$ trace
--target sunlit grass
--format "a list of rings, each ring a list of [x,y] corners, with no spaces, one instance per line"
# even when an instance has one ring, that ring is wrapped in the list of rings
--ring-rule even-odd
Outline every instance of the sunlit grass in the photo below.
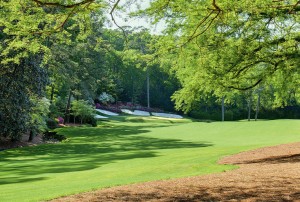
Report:
[[[109,121],[102,121],[97,128],[84,127],[68,128],[59,129],[58,132],[67,136],[69,141],[57,144],[42,145],[34,147],[14,149],[0,152],[0,201],[38,201],[100,188],[153,180],[174,178],[218,172],[234,168],[234,166],[216,164],[221,157],[242,151],[270,145],[300,141],[300,120],[284,120],[249,122],[215,122],[209,123],[192,121],[187,119],[179,120],[162,119],[151,117],[119,116]]]

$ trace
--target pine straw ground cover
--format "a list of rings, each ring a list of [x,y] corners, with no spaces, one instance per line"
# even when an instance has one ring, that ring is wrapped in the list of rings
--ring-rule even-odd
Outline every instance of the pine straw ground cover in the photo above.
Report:
[[[224,164],[234,164],[239,166],[239,169],[229,171],[217,174],[213,174],[197,177],[191,177],[172,180],[157,181],[117,187],[90,192],[65,197],[54,200],[55,202],[68,201],[300,201],[300,142],[297,143],[287,144],[254,150],[223,158],[219,163]]]

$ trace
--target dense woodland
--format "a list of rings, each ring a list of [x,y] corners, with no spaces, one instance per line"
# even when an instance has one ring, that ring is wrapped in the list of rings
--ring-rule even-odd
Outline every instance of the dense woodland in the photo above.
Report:
[[[164,21],[167,28],[160,34],[151,34],[147,28],[121,27],[111,30],[104,25],[107,20],[117,23],[113,15],[123,11],[130,4],[138,5],[140,1],[126,1],[127,5],[123,1],[85,0],[78,1],[72,0],[22,0],[18,1],[4,0],[0,3],[0,124],[0,136],[16,141],[25,133],[29,133],[33,136],[48,129],[49,125],[59,117],[63,117],[64,122],[74,121],[91,123],[95,122],[92,109],[96,103],[104,107],[114,107],[121,105],[131,108],[138,106],[146,110],[160,110],[187,114],[192,117],[205,120],[270,119],[281,118],[300,118],[300,67],[300,26],[300,1],[292,0],[288,1],[276,0],[235,1],[227,0],[220,1],[212,0],[152,0],[149,8],[131,14],[136,17],[148,17],[153,23]]]

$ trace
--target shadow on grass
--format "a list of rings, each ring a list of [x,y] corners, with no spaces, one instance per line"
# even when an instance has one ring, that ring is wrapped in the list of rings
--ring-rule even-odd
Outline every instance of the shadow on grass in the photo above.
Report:
[[[140,158],[153,158],[159,156],[158,150],[168,149],[189,148],[195,148],[212,146],[213,145],[205,142],[201,143],[195,143],[179,140],[181,139],[169,139],[148,137],[141,134],[149,132],[144,126],[110,126],[95,128],[65,128],[58,131],[69,138],[68,142],[56,144],[48,144],[31,147],[14,149],[1,152],[0,160],[1,164],[0,171],[0,184],[18,183],[42,180],[46,179],[40,176],[41,174],[62,173],[91,170],[116,161]],[[166,127],[164,124],[162,127]]]
[[[158,117],[152,116],[141,116],[131,115],[129,116],[118,116],[110,117],[110,119],[104,120],[104,122],[108,122],[113,121],[125,123],[125,122],[130,123],[128,122],[135,123],[156,123],[163,124],[161,123],[168,124],[179,124],[183,122],[184,121],[180,119],[176,120],[173,120],[165,118]]]

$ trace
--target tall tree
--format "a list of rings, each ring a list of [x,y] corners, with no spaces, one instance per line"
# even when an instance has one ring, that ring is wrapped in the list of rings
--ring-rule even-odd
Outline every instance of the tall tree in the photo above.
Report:
[[[39,96],[39,97],[43,95],[43,91],[47,83],[47,74],[45,70],[40,66],[41,56],[31,56],[28,58],[20,60],[20,64],[10,64],[9,66],[5,65],[6,66],[1,65],[0,80],[0,96],[1,100],[0,105],[0,135],[9,138],[15,142],[21,138],[22,134],[32,129],[32,127],[29,123],[36,117],[31,116],[31,109],[34,103],[32,102],[30,98],[35,96]],[[36,127],[40,126],[36,122]]]
[[[29,123],[35,118],[29,115],[33,109],[33,102],[29,98],[43,95],[44,88],[47,82],[47,72],[48,68],[47,61],[51,55],[48,42],[49,36],[55,38],[55,43],[70,43],[76,31],[76,39],[80,39],[85,38],[88,29],[89,31],[91,15],[90,16],[91,9],[100,9],[104,7],[90,1],[76,2],[78,1],[64,1],[64,4],[60,1],[37,1],[33,0],[15,1],[8,0],[6,1],[0,1],[0,28],[1,32],[0,37],[0,66],[1,82],[0,80],[1,97],[0,134],[9,137],[13,140],[19,140],[22,134],[30,129]],[[71,18],[75,23],[68,25],[68,23]]]

